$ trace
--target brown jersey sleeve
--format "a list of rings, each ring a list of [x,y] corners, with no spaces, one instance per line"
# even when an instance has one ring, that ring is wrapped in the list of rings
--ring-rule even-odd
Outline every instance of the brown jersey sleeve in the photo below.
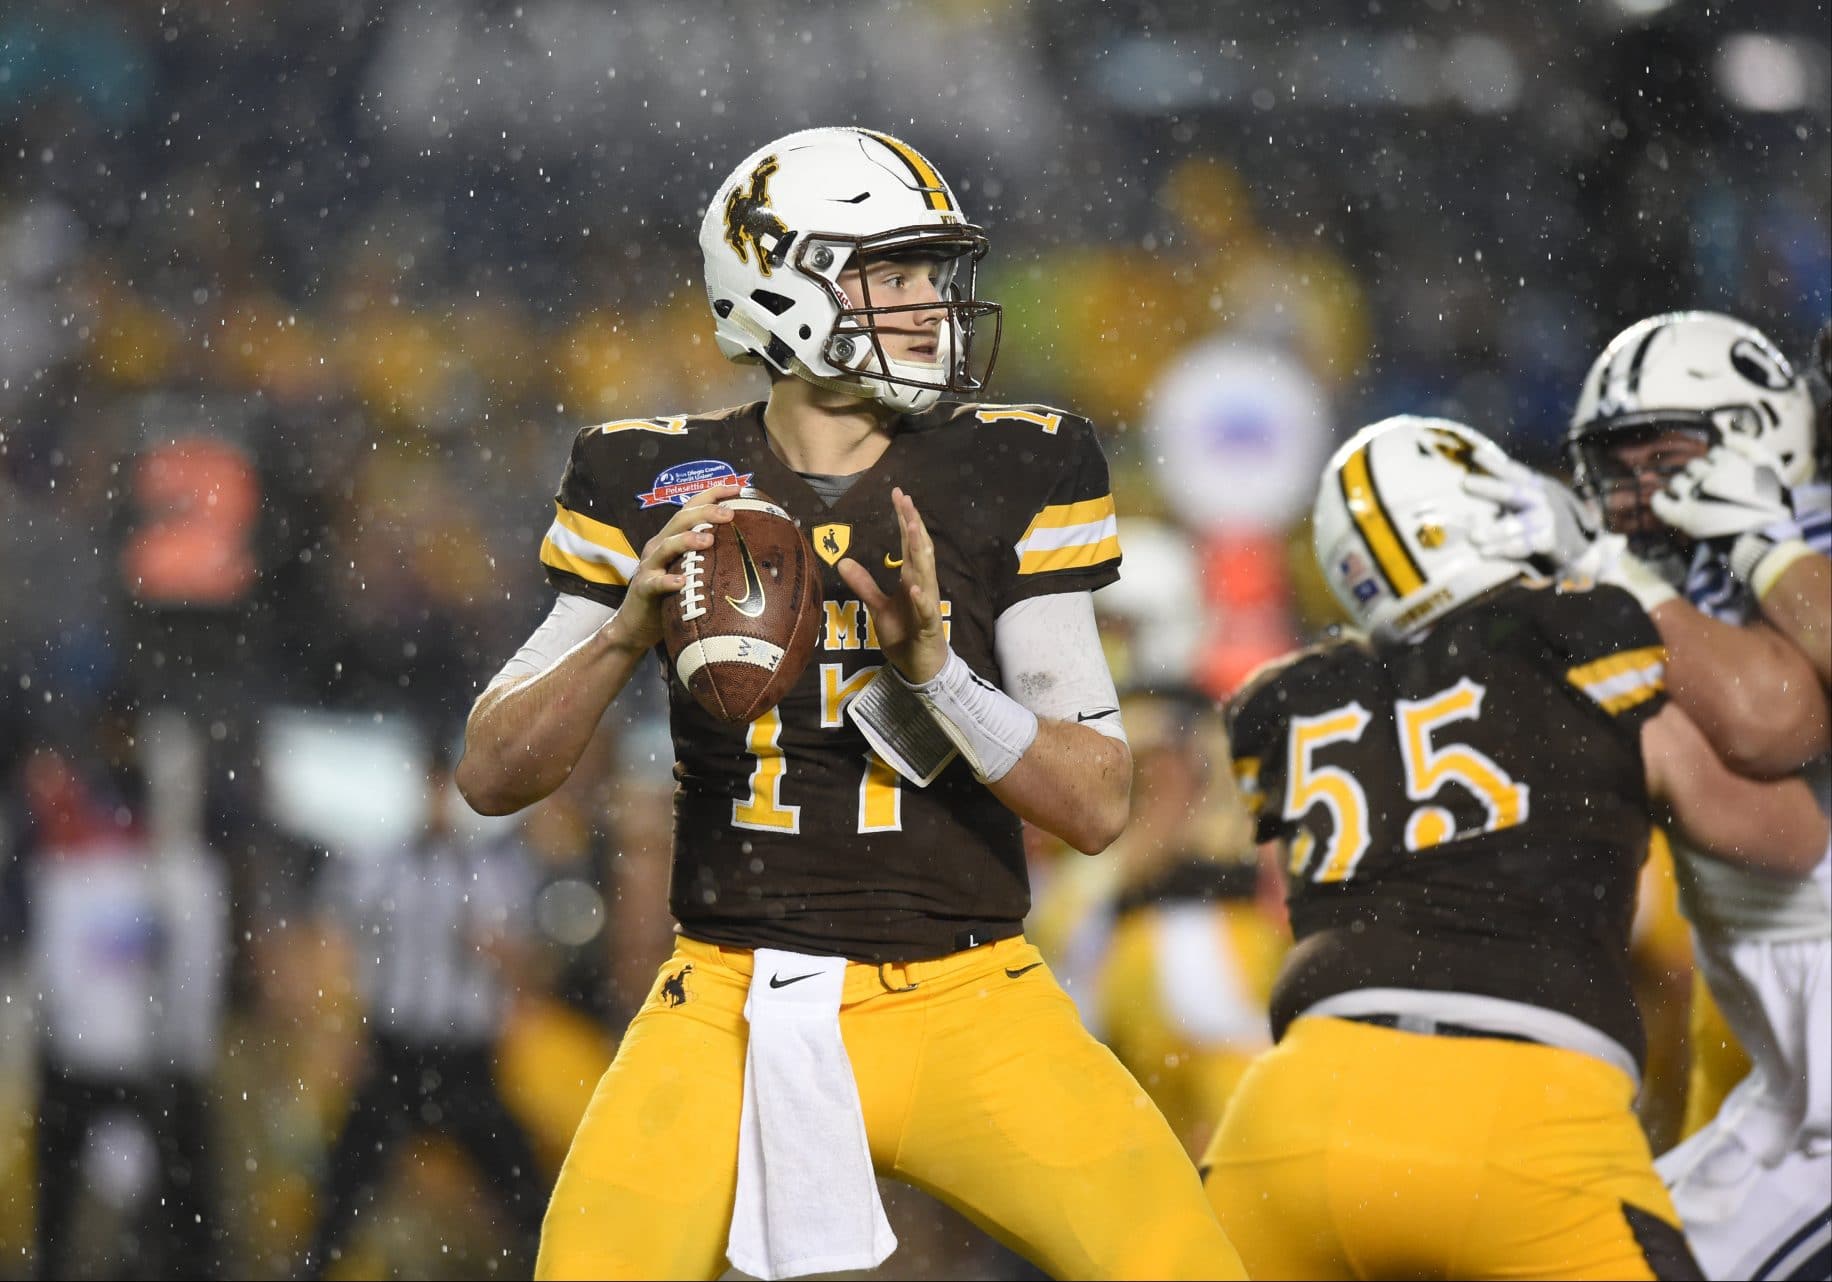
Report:
[[[1563,679],[1597,706],[1637,743],[1641,726],[1661,709],[1666,699],[1665,673],[1666,653],[1653,621],[1630,593],[1609,585],[1583,587],[1565,586],[1526,594],[1534,603],[1541,632],[1563,666]]]
[[[554,501],[555,513],[540,546],[540,559],[551,585],[560,592],[581,595],[614,608],[621,605],[640,556],[635,540],[627,533],[630,477],[618,477],[620,453],[613,425],[596,425],[579,430]],[[614,496],[626,494],[622,504]]]
[[[989,430],[1038,433],[1032,472],[1006,480],[1027,487],[1024,500],[1013,513],[1027,524],[1013,531],[1007,578],[997,587],[996,606],[999,612],[1020,601],[1049,594],[1094,590],[1118,580],[1121,556],[1113,495],[1106,461],[1097,435],[1090,421],[1042,406],[982,406],[973,411]]]

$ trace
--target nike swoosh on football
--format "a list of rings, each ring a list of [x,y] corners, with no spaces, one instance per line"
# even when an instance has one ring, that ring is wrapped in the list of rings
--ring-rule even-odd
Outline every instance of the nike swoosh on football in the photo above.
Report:
[[[765,592],[761,578],[742,534],[735,530],[745,583],[745,595],[739,600],[726,595],[727,602],[741,614],[749,618],[758,618],[765,609]]]
[[[1075,720],[1079,723],[1099,719],[1109,715],[1113,715],[1120,710],[1116,707],[1111,707],[1090,712],[1078,713]]]
[[[788,986],[816,976],[821,972],[811,972],[785,979],[780,976],[772,976],[768,985],[773,989]]]
[[[1009,979],[1010,978],[1015,979],[1043,965],[1043,962],[1039,961],[1019,968],[1014,969],[1009,967],[1004,970]]]

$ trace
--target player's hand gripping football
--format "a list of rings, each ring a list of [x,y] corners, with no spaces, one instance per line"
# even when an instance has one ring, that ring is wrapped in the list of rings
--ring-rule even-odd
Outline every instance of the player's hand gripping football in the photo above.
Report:
[[[870,612],[881,650],[908,683],[921,685],[935,676],[948,660],[948,646],[940,609],[934,546],[913,500],[899,488],[893,488],[892,499],[901,529],[901,575],[898,583],[888,594],[880,590],[872,575],[853,558],[843,558],[836,567],[843,580]]]
[[[663,633],[663,601],[681,589],[685,578],[679,570],[679,560],[686,551],[708,549],[713,541],[712,531],[693,528],[701,524],[730,522],[734,513],[718,504],[741,493],[739,485],[718,485],[695,494],[643,547],[636,571],[632,574],[624,602],[610,624],[619,641],[637,650],[648,650],[661,642]]]

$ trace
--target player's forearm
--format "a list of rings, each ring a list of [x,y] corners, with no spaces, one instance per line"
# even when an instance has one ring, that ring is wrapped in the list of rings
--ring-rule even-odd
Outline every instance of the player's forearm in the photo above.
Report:
[[[1808,554],[1791,562],[1760,599],[1760,607],[1765,618],[1807,657],[1823,686],[1832,685],[1832,558]]]
[[[627,683],[647,650],[623,639],[615,618],[542,672],[533,676],[492,686],[477,700],[467,721],[464,754],[456,769],[459,790],[473,809],[484,814],[510,814],[546,797],[564,783],[589,744],[605,709]]]
[[[1708,617],[1682,601],[1673,600],[1651,613],[1667,650],[1667,685],[1672,696],[1696,722],[1724,761],[1740,773],[1766,778],[1790,773],[1827,750],[1829,718],[1825,689],[1804,654],[1765,625],[1733,626]]]
[[[1678,704],[1670,702],[1642,729],[1642,746],[1650,795],[1665,809],[1665,818],[1690,848],[1717,859],[1782,877],[1806,876],[1824,855],[1828,838],[1827,822],[1807,785],[1799,778],[1759,782],[1734,773],[1718,756],[1700,728]]]
[[[1129,818],[1132,768],[1129,748],[1122,742],[1071,722],[1040,719],[1037,736],[1019,760],[1001,779],[986,785],[1013,812],[1085,853],[1096,854],[1116,840]]]
[[[1764,782],[1735,778],[1727,787],[1721,780],[1675,793],[1672,808],[1675,825],[1688,846],[1709,856],[1777,877],[1793,879],[1808,876],[1827,852],[1828,825],[1807,784],[1799,778]]]

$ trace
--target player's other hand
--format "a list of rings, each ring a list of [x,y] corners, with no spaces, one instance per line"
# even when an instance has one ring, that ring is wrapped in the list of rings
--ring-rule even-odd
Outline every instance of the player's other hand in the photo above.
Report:
[[[1589,551],[1596,536],[1596,523],[1583,501],[1562,484],[1495,451],[1497,456],[1480,459],[1493,475],[1473,474],[1463,481],[1463,489],[1472,496],[1498,504],[1503,514],[1488,527],[1471,532],[1471,543],[1485,556],[1524,562],[1539,557],[1559,568],[1570,567]]]
[[[842,579],[870,612],[881,650],[904,679],[913,684],[921,684],[936,676],[948,659],[948,645],[940,609],[934,546],[913,500],[899,488],[892,490],[892,502],[900,522],[902,566],[899,580],[889,593],[882,591],[871,574],[855,558],[843,558],[836,567]]]
[[[639,563],[630,581],[625,599],[608,626],[619,643],[637,650],[648,650],[661,642],[663,631],[663,602],[681,589],[685,581],[678,561],[688,551],[705,551],[713,544],[712,524],[723,524],[734,518],[730,509],[718,506],[723,500],[737,497],[743,487],[719,484],[694,495],[643,547]]]
[[[1692,462],[1649,502],[1658,519],[1696,540],[1727,539],[1790,525],[1794,516],[1789,489],[1783,481],[1781,463],[1764,447],[1742,435],[1728,435],[1723,442]]]

